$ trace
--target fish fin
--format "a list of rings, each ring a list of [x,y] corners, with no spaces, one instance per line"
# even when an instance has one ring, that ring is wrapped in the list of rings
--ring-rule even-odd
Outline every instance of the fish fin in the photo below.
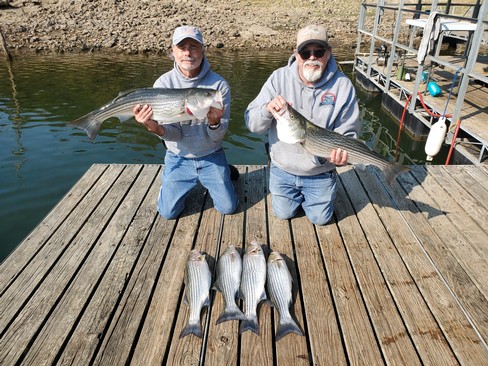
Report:
[[[198,323],[194,324],[187,324],[182,330],[179,336],[180,339],[190,334],[192,334],[200,338],[204,337],[203,336],[202,328],[200,324]]]
[[[241,334],[249,330],[253,332],[258,335],[260,334],[258,321],[257,316],[253,316],[249,318],[245,318],[243,321],[242,319],[239,330],[239,334]]]
[[[281,338],[290,333],[295,333],[295,334],[303,336],[303,333],[294,320],[291,317],[286,319],[286,321],[281,322],[281,318],[280,321],[276,334],[276,341],[280,340]]]
[[[217,324],[231,320],[244,320],[245,316],[240,309],[236,306],[231,306],[224,309],[224,310],[216,321],[216,325]]]
[[[103,121],[96,118],[96,112],[91,112],[69,123],[70,125],[83,130],[87,135],[91,139],[89,140],[93,142],[98,133],[98,132]]]
[[[362,164],[354,164],[354,167],[360,169],[358,170],[365,171],[367,166],[368,165]]]
[[[398,175],[410,171],[410,168],[406,166],[400,164],[394,163],[385,168],[382,169],[383,172],[389,185],[391,185],[393,181],[396,177]]]
[[[218,279],[214,284],[212,288],[214,290],[221,292],[223,292],[220,285],[220,281]]]
[[[210,296],[208,295],[204,301],[203,306],[204,307],[208,307],[210,304]]]

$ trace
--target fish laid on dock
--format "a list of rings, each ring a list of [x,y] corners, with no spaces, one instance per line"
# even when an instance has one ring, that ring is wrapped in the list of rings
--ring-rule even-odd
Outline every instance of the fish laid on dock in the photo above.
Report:
[[[259,335],[259,326],[257,314],[257,309],[259,302],[267,299],[265,290],[266,274],[266,260],[261,245],[254,241],[247,245],[246,251],[243,257],[243,263],[242,276],[240,288],[241,295],[244,301],[244,312],[245,318],[241,322],[239,332],[240,335],[245,331],[250,330]]]
[[[185,271],[184,282],[186,287],[184,300],[189,306],[189,317],[188,322],[181,332],[179,337],[182,338],[190,334],[193,334],[201,338],[203,334],[200,317],[202,308],[210,305],[210,290],[212,279],[211,273],[207,261],[206,263],[205,255],[197,250],[191,250],[188,256]]]
[[[348,163],[352,164],[361,168],[367,165],[374,165],[382,170],[389,184],[394,180],[397,175],[409,171],[409,168],[400,164],[391,162],[387,160],[380,154],[372,150],[364,143],[360,140],[342,135],[336,132],[319,127],[308,120],[292,107],[289,106],[281,111],[272,114],[277,121],[277,126],[278,138],[282,141],[288,143],[300,143],[308,153],[318,157],[329,158],[332,150],[339,148],[347,151],[348,155]]]
[[[143,88],[120,93],[117,97],[105,105],[89,113],[70,123],[72,125],[85,131],[92,142],[97,135],[102,123],[109,118],[116,117],[122,122],[127,120],[134,116],[133,109],[135,105],[151,105],[153,112],[153,119],[161,124],[173,123],[187,121],[204,119],[209,112],[210,106],[221,110],[223,107],[223,101],[221,92],[216,90],[200,88],[172,89],[159,88]]]
[[[289,310],[293,302],[292,297],[292,287],[293,283],[292,278],[284,259],[278,252],[273,251],[268,257],[267,268],[267,286],[269,295],[273,305],[279,314],[279,322],[276,334],[276,339],[277,341],[289,333],[293,333],[304,336],[302,332],[291,315]]]
[[[242,270],[242,260],[240,255],[234,246],[230,245],[226,249],[223,254],[219,257],[217,265],[217,279],[213,288],[223,293],[225,304],[225,308],[217,320],[216,324],[231,320],[240,320],[244,319],[244,315],[236,303],[238,297]]]

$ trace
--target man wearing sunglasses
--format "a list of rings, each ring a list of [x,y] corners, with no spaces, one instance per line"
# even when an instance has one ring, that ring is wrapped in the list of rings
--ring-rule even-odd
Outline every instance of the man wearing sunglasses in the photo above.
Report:
[[[272,196],[273,213],[280,219],[288,219],[294,217],[301,206],[311,223],[322,225],[330,221],[333,214],[336,195],[336,165],[346,165],[348,156],[347,151],[339,149],[333,151],[329,159],[321,159],[306,152],[301,144],[290,144],[279,140],[276,127],[276,122],[271,112],[279,112],[288,104],[313,123],[323,128],[329,129],[347,136],[357,138],[359,131],[359,109],[354,88],[350,80],[340,71],[332,54],[325,28],[319,25],[308,25],[298,31],[296,48],[287,65],[274,71],[265,83],[257,97],[250,103],[244,114],[246,125],[251,132],[262,133],[268,132],[270,163],[270,178],[269,185]]]

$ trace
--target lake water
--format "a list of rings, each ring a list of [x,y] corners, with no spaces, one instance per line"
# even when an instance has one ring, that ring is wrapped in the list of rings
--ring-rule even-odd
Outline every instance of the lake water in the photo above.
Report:
[[[103,124],[95,143],[91,143],[83,131],[72,128],[66,124],[113,99],[121,91],[152,85],[155,79],[172,67],[172,61],[166,56],[116,56],[81,54],[80,55],[18,56],[12,64],[0,62],[0,262],[4,259],[29,233],[94,163],[163,163],[164,152],[162,142],[132,120],[122,124],[114,119]],[[265,164],[267,160],[264,149],[265,135],[251,134],[243,123],[243,112],[273,70],[286,64],[289,53],[252,53],[211,51],[207,56],[214,70],[227,79],[232,89],[232,106],[230,128],[224,143],[228,161],[233,164]],[[399,125],[380,108],[380,97],[366,94],[357,87],[362,114],[362,139],[385,156],[394,156]],[[400,160],[406,164],[424,164],[423,142],[411,140],[407,135],[402,135],[400,147]],[[353,60],[350,50],[336,50],[335,54],[338,61]],[[346,67],[345,72],[353,79],[352,70]]]

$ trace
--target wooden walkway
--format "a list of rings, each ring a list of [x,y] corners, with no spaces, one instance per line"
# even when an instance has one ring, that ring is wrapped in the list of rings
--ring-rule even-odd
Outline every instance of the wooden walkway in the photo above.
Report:
[[[47,364],[102,365],[350,365],[488,365],[488,168],[483,166],[416,166],[390,187],[384,183],[382,174],[372,168],[362,172],[349,167],[341,168],[338,198],[334,223],[315,228],[304,216],[281,222],[272,215],[266,186],[268,169],[263,166],[239,166],[241,176],[237,184],[241,205],[238,213],[223,217],[214,210],[204,190],[194,189],[185,212],[178,220],[166,221],[156,214],[155,205],[160,183],[161,166],[155,165],[93,165],[65,197],[0,266],[0,365],[43,365]],[[189,249],[196,248],[206,252],[212,270],[219,255],[229,243],[243,249],[253,238],[263,243],[266,251],[277,250],[285,255],[295,280],[296,293],[294,313],[306,336],[289,335],[275,342],[276,313],[266,302],[259,308],[260,336],[248,332],[238,336],[238,321],[214,324],[224,305],[221,293],[214,293],[211,307],[201,314],[205,332],[203,340],[191,335],[179,340],[179,334],[188,317],[188,308],[182,301],[184,268]]]

